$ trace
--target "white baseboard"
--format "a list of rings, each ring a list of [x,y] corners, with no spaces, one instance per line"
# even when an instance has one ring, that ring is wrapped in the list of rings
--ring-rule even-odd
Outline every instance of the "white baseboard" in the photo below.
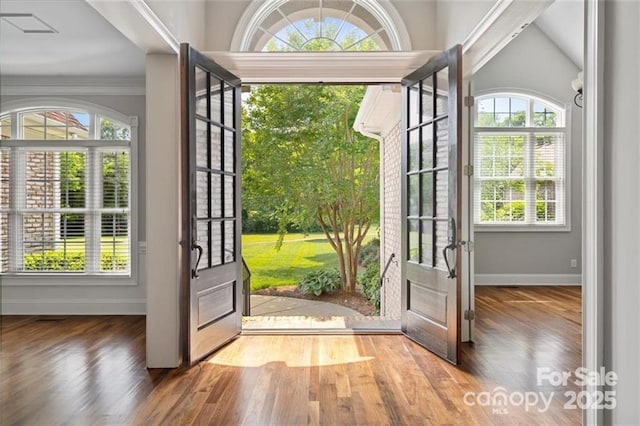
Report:
[[[475,285],[493,285],[502,286],[506,285],[531,286],[537,286],[541,285],[548,286],[552,286],[581,285],[581,274],[475,274]]]
[[[2,315],[146,315],[146,303],[144,299],[78,299],[74,300],[64,299],[18,299],[10,300],[4,299],[2,302]]]

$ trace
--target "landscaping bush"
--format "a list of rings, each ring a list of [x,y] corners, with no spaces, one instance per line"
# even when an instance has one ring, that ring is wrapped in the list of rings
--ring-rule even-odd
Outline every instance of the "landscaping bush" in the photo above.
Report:
[[[365,267],[372,263],[379,263],[380,240],[378,238],[374,238],[362,246],[359,257],[359,261],[360,265]]]
[[[377,315],[380,311],[380,267],[379,262],[375,261],[368,264],[360,277],[360,286],[362,289],[364,295],[374,307]]]
[[[341,287],[341,282],[340,275],[337,269],[322,269],[309,272],[298,285],[301,290],[305,293],[319,296],[323,293],[328,292],[333,292]]]
[[[81,252],[66,252],[66,258],[63,250],[49,250],[47,251],[24,255],[24,271],[85,271],[85,253]],[[126,270],[128,267],[128,260],[126,256],[115,254],[115,266],[113,253],[108,252],[104,252],[101,256],[101,266],[103,270]]]

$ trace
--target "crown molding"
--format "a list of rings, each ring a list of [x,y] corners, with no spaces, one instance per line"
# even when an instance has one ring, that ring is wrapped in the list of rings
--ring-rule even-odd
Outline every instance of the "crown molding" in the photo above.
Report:
[[[145,79],[141,77],[67,77],[17,76],[3,76],[1,80],[0,93],[4,96],[14,95],[29,96],[55,96],[78,95],[136,96],[145,96]]]

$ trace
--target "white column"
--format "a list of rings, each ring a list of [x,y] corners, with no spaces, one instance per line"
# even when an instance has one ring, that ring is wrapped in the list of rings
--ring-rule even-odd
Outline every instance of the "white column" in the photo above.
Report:
[[[177,55],[169,54],[148,54],[146,65],[146,112],[147,116],[146,137],[146,183],[147,287],[147,333],[146,337],[147,349],[147,366],[151,368],[171,368],[179,366],[181,362],[180,343],[180,280],[179,276],[180,184],[179,156],[180,148],[180,121],[179,64]]]

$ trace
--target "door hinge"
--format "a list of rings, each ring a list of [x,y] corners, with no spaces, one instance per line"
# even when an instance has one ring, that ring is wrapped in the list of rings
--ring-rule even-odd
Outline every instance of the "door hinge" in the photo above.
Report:
[[[458,243],[463,247],[464,251],[468,252],[472,252],[474,248],[474,244],[473,241],[467,241],[463,240]]]
[[[466,107],[470,107],[474,106],[475,100],[476,99],[472,96],[465,96],[464,99],[464,106]]]
[[[464,315],[464,319],[467,320],[475,320],[475,311],[473,310],[465,310]]]
[[[463,172],[465,176],[473,176],[474,172],[474,166],[472,165],[465,165],[463,169]]]

